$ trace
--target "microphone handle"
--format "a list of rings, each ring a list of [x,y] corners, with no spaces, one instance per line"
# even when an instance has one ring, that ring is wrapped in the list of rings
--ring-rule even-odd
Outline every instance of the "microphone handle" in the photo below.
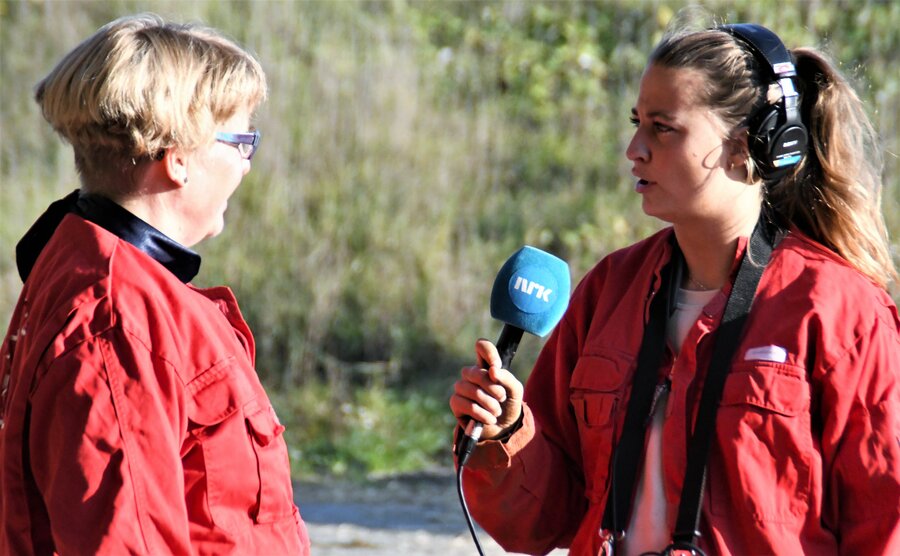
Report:
[[[500,355],[502,368],[508,369],[516,352],[524,331],[523,329],[509,324],[504,324],[497,342],[496,346]]]
[[[501,368],[508,369],[517,349],[524,332],[524,329],[508,324],[504,324],[496,344],[501,360]],[[456,449],[460,467],[464,466],[481,436],[483,429],[483,424],[474,419],[470,419]]]

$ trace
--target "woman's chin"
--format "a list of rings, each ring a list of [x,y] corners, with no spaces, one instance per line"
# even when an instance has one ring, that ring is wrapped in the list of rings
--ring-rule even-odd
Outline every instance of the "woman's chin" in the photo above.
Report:
[[[668,212],[662,210],[647,203],[645,198],[645,201],[642,205],[642,210],[646,215],[670,224],[674,224],[674,215]]]

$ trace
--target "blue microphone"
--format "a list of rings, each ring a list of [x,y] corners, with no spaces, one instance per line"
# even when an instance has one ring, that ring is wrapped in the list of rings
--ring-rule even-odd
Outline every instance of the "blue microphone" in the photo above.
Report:
[[[504,323],[496,346],[500,355],[502,368],[508,369],[524,332],[542,337],[548,334],[560,320],[568,305],[571,281],[567,263],[559,258],[536,248],[526,245],[512,255],[501,268],[494,282],[490,302],[491,316]],[[482,433],[483,424],[473,419],[468,424],[457,448],[459,465],[464,466]]]

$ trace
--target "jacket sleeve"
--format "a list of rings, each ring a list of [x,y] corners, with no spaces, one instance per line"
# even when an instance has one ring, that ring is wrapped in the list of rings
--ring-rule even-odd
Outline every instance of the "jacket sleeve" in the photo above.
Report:
[[[534,554],[544,554],[556,547],[568,547],[580,524],[587,507],[578,441],[577,425],[569,407],[569,377],[578,357],[574,338],[564,320],[553,333],[541,353],[526,385],[523,426],[505,442],[489,441],[480,443],[473,453],[464,473],[466,499],[477,522],[506,550]]]
[[[838,358],[833,366],[823,370],[822,414],[823,426],[822,448],[828,487],[824,516],[826,523],[837,534],[842,554],[855,555],[900,554],[900,334],[895,316],[892,322],[883,318],[876,320],[873,328],[857,338],[855,344]]]
[[[191,553],[180,451],[185,420],[183,388],[169,365],[124,331],[114,328],[82,342],[52,361],[33,391],[29,436],[29,452],[36,485],[48,512],[56,551],[62,554]]]

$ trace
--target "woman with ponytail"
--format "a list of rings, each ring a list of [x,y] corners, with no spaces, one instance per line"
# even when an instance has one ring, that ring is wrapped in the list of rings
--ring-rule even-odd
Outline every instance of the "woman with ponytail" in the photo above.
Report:
[[[900,318],[886,288],[897,277],[880,208],[881,168],[877,137],[854,90],[820,51],[808,47],[788,51],[774,33],[758,25],[740,24],[669,33],[652,52],[631,114],[636,130],[626,151],[645,213],[672,224],[653,236],[609,255],[584,277],[524,386],[501,366],[496,348],[484,339],[476,343],[479,365],[463,369],[449,404],[462,425],[472,418],[485,424],[482,438],[464,469],[467,499],[477,521],[507,550],[538,554],[567,546],[572,554],[656,554],[687,550],[697,554],[900,554]]]

